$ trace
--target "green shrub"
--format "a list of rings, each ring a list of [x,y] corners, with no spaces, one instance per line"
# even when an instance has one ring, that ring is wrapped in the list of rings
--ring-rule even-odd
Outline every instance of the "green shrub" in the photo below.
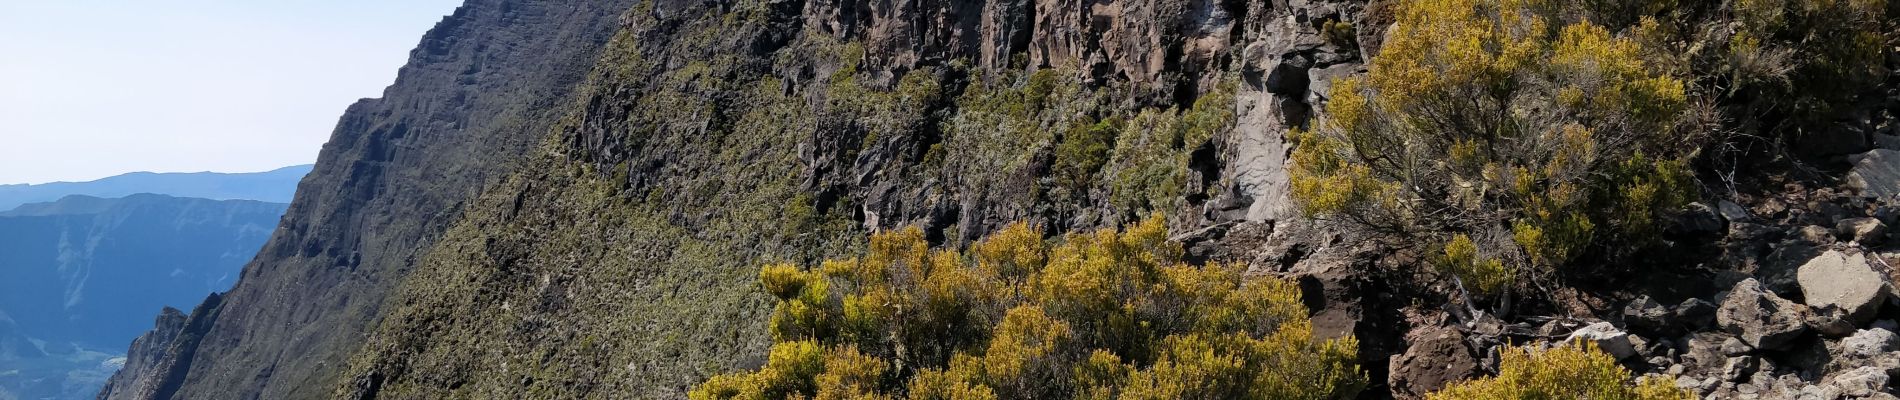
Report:
[[[1833,128],[1841,111],[1850,110],[1855,99],[1885,79],[1894,9],[1884,0],[1745,0],[1714,2],[1635,0],[1590,0],[1570,3],[1573,12],[1625,32],[1642,45],[1652,66],[1688,79],[1709,111],[1702,122],[1722,126],[1720,133],[1737,140],[1755,137],[1800,140],[1802,132]],[[1711,151],[1727,151],[1725,147],[1710,147]]]
[[[1052,247],[1029,225],[1017,223],[973,245],[969,253],[930,249],[918,228],[874,235],[863,256],[829,261],[807,271],[780,264],[762,268],[762,287],[780,300],[771,323],[775,345],[761,369],[715,376],[690,393],[693,399],[868,398],[958,399],[1100,398],[1155,399],[1200,398],[1263,399],[1348,399],[1364,386],[1366,378],[1354,364],[1357,344],[1353,339],[1316,340],[1295,284],[1272,278],[1244,278],[1242,266],[1182,264],[1180,245],[1167,240],[1165,224],[1156,216],[1121,232],[1109,230],[1071,235]]]
[[[1693,394],[1674,387],[1672,381],[1664,379],[1642,379],[1632,386],[1629,372],[1618,365],[1612,356],[1594,349],[1587,344],[1561,346],[1537,352],[1523,347],[1510,347],[1502,350],[1498,375],[1454,384],[1426,397],[1430,400],[1590,399],[1599,400],[1685,400],[1696,398]]]

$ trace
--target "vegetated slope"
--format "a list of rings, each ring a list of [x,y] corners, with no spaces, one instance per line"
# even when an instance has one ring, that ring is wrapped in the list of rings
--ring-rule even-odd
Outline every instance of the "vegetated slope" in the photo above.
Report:
[[[228,290],[241,268],[271,236],[287,205],[245,200],[213,200],[141,194],[115,200],[73,195],[54,203],[31,204],[0,214],[0,326],[0,385],[0,389],[25,398],[90,399],[116,367],[113,361],[133,339],[148,329],[153,310],[191,306],[214,292]]]
[[[200,305],[176,332],[150,334],[177,340],[148,340],[130,356],[153,361],[121,371],[104,393],[109,398],[307,398],[324,396],[337,380],[349,354],[362,340],[363,328],[375,320],[387,290],[441,230],[460,213],[460,202],[511,167],[508,161],[540,141],[550,107],[580,80],[630,1],[551,1],[477,0],[460,7],[428,33],[382,98],[363,100],[347,109],[310,175],[301,186],[280,228],[229,293]]]
[[[406,279],[382,322],[350,364],[352,380],[335,392],[340,398],[679,398],[705,377],[762,364],[771,299],[757,289],[756,266],[768,261],[808,263],[853,252],[866,231],[918,225],[932,241],[959,246],[1017,219],[1035,222],[1052,232],[1129,222],[1157,211],[1169,215],[1180,232],[1244,220],[1254,200],[1274,186],[1268,173],[1251,169],[1273,162],[1285,112],[1303,113],[1307,87],[1289,76],[1353,61],[1357,52],[1323,40],[1318,28],[1357,12],[1358,6],[1324,3],[1299,8],[1190,1],[1157,1],[1092,7],[1128,7],[1114,11],[1064,3],[995,2],[952,6],[816,2],[652,2],[633,9],[573,109],[515,177],[483,194]],[[1335,322],[1321,329],[1331,338],[1355,329]],[[1281,56],[1300,63],[1269,74]],[[1259,57],[1243,62],[1240,49],[1252,46]]]
[[[709,377],[767,366],[772,299],[759,285],[758,265],[780,262],[805,265],[862,254],[868,233],[915,226],[932,246],[961,247],[1014,221],[1028,221],[1047,235],[1120,225],[1162,213],[1186,263],[1245,262],[1248,274],[1276,274],[1297,283],[1316,338],[1356,337],[1369,398],[1415,397],[1479,375],[1540,376],[1591,375],[1591,387],[1620,388],[1627,372],[1686,377],[1681,388],[1705,396],[1889,389],[1883,377],[1900,365],[1891,330],[1869,322],[1890,291],[1890,277],[1864,258],[1855,267],[1876,287],[1850,318],[1783,299],[1808,290],[1792,270],[1824,249],[1854,251],[1881,238],[1872,222],[1898,215],[1878,201],[1842,194],[1828,175],[1846,169],[1841,155],[1866,151],[1892,136],[1877,132],[1896,101],[1870,101],[1852,123],[1799,138],[1841,145],[1815,158],[1795,158],[1764,138],[1724,157],[1761,157],[1736,177],[1733,159],[1696,165],[1698,174],[1725,176],[1726,195],[1701,194],[1702,205],[1653,210],[1668,217],[1659,253],[1604,270],[1517,283],[1519,297],[1471,297],[1433,263],[1487,271],[1517,266],[1454,250],[1482,237],[1424,246],[1310,220],[1288,198],[1288,130],[1323,120],[1337,78],[1360,75],[1395,20],[1388,2],[1218,2],[1206,1],[894,3],[811,1],[654,1],[590,10],[618,16],[618,34],[593,58],[568,64],[579,89],[519,96],[543,107],[505,143],[416,136],[412,125],[378,125],[404,134],[345,135],[362,121],[348,118],[322,165],[387,167],[335,175],[351,202],[306,194],[296,207],[344,209],[352,222],[297,221],[292,232],[320,232],[265,250],[294,262],[255,264],[238,291],[200,306],[175,336],[149,335],[166,356],[122,377],[108,397],[567,398],[679,398]],[[1525,23],[1523,30],[1427,21],[1474,34],[1554,33],[1565,24],[1484,14],[1509,9],[1587,20],[1554,2],[1447,2],[1493,23]],[[1539,353],[1586,369],[1540,368],[1529,353],[1512,353],[1517,366],[1488,363],[1508,342],[1590,342],[1622,362],[1579,351]],[[438,178],[436,163],[365,163],[383,152],[464,164],[492,180],[359,180],[387,176]],[[1868,193],[1891,189],[1893,159],[1876,152],[1855,158]],[[1569,43],[1625,55],[1629,34],[1579,27]],[[1514,386],[1507,380],[1477,381],[1462,392],[1474,396],[1555,386]],[[1657,34],[1699,35],[1727,23],[1684,18],[1679,31],[1646,24]],[[1666,63],[1673,67],[1762,66],[1721,55]],[[1487,52],[1508,46],[1471,46],[1426,54],[1517,62]],[[1772,18],[1801,9],[1787,2],[1739,3]],[[1605,10],[1682,17],[1622,2],[1589,2]],[[1766,49],[1818,36],[1767,30]],[[1463,46],[1421,36],[1394,43],[1411,49]],[[553,28],[498,24],[459,37]],[[1702,17],[1734,15],[1725,3],[1687,8]],[[1698,85],[1722,85],[1710,70],[1695,70]],[[1646,394],[1681,394],[1652,380]],[[1514,78],[1549,76],[1485,67]],[[1564,71],[1598,72],[1594,59]],[[1874,3],[1825,1],[1802,3],[1862,6]],[[1825,224],[1856,244],[1839,244]],[[1834,354],[1830,362],[1792,354]],[[490,52],[517,46],[473,44]],[[1420,164],[1445,161],[1424,151]]]
[[[312,165],[300,165],[253,173],[161,173],[141,172],[125,174],[86,182],[59,182],[40,184],[0,185],[0,210],[8,210],[24,204],[59,200],[68,195],[81,195],[106,198],[116,198],[141,193],[149,193],[219,200],[239,199],[281,203],[290,202],[298,183],[311,171]]]

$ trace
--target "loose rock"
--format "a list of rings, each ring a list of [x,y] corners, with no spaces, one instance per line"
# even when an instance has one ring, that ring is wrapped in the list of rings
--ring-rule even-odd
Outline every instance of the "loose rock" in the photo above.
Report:
[[[1585,342],[1591,343],[1598,349],[1613,356],[1618,360],[1627,359],[1637,354],[1636,348],[1633,344],[1631,336],[1607,322],[1597,322],[1574,331],[1566,340],[1566,343]]]
[[[1840,352],[1842,356],[1869,358],[1893,351],[1900,350],[1900,336],[1891,331],[1883,329],[1866,329],[1858,331],[1851,336],[1840,341]]]
[[[1888,388],[1890,377],[1886,371],[1873,367],[1861,367],[1839,373],[1830,379],[1831,392],[1840,396],[1865,397],[1885,393]]]
[[[1900,151],[1885,149],[1877,149],[1853,157],[1855,165],[1846,180],[1849,187],[1859,190],[1862,196],[1873,198],[1887,202],[1894,202],[1900,199]]]
[[[1736,285],[1725,298],[1716,314],[1717,323],[1726,330],[1739,336],[1743,342],[1756,349],[1777,349],[1787,344],[1805,331],[1806,327],[1803,320],[1801,306],[1763,290],[1760,283],[1753,279],[1747,279]]]
[[[1875,269],[1861,253],[1850,254],[1838,251],[1828,251],[1802,265],[1798,271],[1797,280],[1807,305],[1818,308],[1832,307],[1845,311],[1847,319],[1857,325],[1869,318],[1887,298],[1887,274]]]
[[[1656,302],[1648,296],[1642,296],[1630,302],[1623,310],[1624,321],[1632,327],[1640,331],[1655,332],[1663,332],[1669,328],[1673,314],[1670,309]]]
[[[1879,219],[1870,217],[1843,219],[1837,223],[1837,229],[1840,236],[1864,245],[1876,244],[1885,238],[1888,228]]]

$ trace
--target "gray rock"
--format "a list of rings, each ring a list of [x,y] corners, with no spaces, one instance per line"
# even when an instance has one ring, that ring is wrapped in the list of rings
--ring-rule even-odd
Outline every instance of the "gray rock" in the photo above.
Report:
[[[1669,229],[1674,233],[1685,235],[1705,235],[1721,233],[1726,227],[1726,222],[1719,212],[1713,207],[1698,202],[1687,205],[1682,211],[1675,215],[1674,222]]]
[[[1834,306],[1811,307],[1805,321],[1809,327],[1822,334],[1831,337],[1843,337],[1854,333],[1856,329],[1856,324],[1849,312]]]
[[[1677,388],[1697,393],[1698,395],[1708,393],[1707,389],[1709,385],[1705,385],[1703,380],[1687,376],[1679,376],[1676,381],[1675,385]],[[1715,379],[1709,379],[1712,381]]]
[[[1900,336],[1891,331],[1883,329],[1864,329],[1857,332],[1839,342],[1841,356],[1852,357],[1871,358],[1886,353],[1900,350]]]
[[[1731,337],[1722,342],[1720,346],[1720,350],[1723,355],[1730,356],[1738,356],[1746,354],[1754,349],[1747,344],[1737,338]]]
[[[1678,362],[1686,369],[1696,371],[1706,371],[1720,368],[1725,364],[1728,357],[1721,349],[1721,345],[1730,336],[1724,333],[1710,332],[1699,332],[1686,338],[1684,351]]]
[[[1885,238],[1887,231],[1885,224],[1876,218],[1868,217],[1843,219],[1837,223],[1837,230],[1840,236],[1864,245],[1876,244]]]
[[[1850,188],[1859,190],[1862,196],[1889,202],[1900,200],[1900,150],[1876,149],[1853,157],[1854,166],[1848,175],[1846,182]]]
[[[1839,391],[1833,392],[1841,396],[1864,397],[1885,393],[1888,389],[1890,377],[1886,371],[1873,367],[1860,367],[1835,374],[1828,380],[1831,387]]]
[[[1893,135],[1888,132],[1884,132],[1873,135],[1873,140],[1877,148],[1895,150],[1900,150],[1900,136]]]
[[[1730,201],[1724,200],[1718,203],[1717,210],[1722,217],[1729,223],[1739,223],[1752,221],[1753,217],[1751,213],[1741,206]]]
[[[1769,290],[1779,293],[1793,293],[1799,290],[1797,276],[1799,268],[1829,249],[1827,246],[1815,244],[1799,237],[1791,237],[1771,245],[1769,255],[1762,259],[1754,275]]]
[[[1726,364],[1721,371],[1721,376],[1724,381],[1738,383],[1747,382],[1756,371],[1759,365],[1759,360],[1756,356],[1743,356],[1733,357],[1728,359]]]
[[[1358,75],[1362,73],[1363,66],[1356,64],[1340,64],[1319,68],[1315,68],[1308,71],[1309,87],[1306,95],[1307,101],[1316,101],[1330,96],[1331,84],[1338,79]]]
[[[1678,323],[1691,328],[1702,328],[1714,325],[1714,317],[1717,310],[1716,305],[1700,298],[1691,298],[1676,306],[1673,310]]]
[[[1726,330],[1737,335],[1745,343],[1754,348],[1770,350],[1780,348],[1799,336],[1806,329],[1801,306],[1764,290],[1759,282],[1753,279],[1747,279],[1738,284],[1726,296],[1716,314],[1717,323]]]
[[[1856,325],[1871,317],[1888,295],[1887,274],[1878,270],[1860,253],[1850,254],[1838,251],[1828,251],[1803,264],[1798,271],[1797,280],[1805,299],[1805,303],[1816,308],[1833,307],[1847,312],[1845,318]]]
[[[1623,309],[1623,316],[1625,323],[1640,331],[1655,332],[1666,331],[1671,324],[1673,315],[1669,308],[1656,302],[1648,296],[1643,296],[1629,302]]]
[[[1593,344],[1597,349],[1613,356],[1618,360],[1627,359],[1637,354],[1636,348],[1632,342],[1632,336],[1607,322],[1597,322],[1571,332],[1565,343],[1586,342]]]

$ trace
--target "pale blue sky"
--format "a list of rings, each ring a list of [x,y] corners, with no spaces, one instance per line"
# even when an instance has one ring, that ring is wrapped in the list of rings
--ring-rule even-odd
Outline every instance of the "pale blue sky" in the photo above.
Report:
[[[423,33],[462,2],[451,0],[0,0],[0,184],[88,180],[131,171],[188,172],[204,171],[247,172],[313,162],[345,106],[360,98],[380,96]]]

